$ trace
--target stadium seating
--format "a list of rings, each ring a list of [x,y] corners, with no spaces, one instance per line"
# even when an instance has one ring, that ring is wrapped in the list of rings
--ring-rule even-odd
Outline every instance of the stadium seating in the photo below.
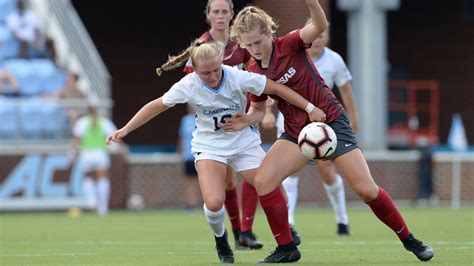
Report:
[[[1,23],[0,24],[0,62],[1,62],[9,58],[13,58],[17,56],[19,54],[20,48],[20,43],[16,40],[11,32],[7,27],[7,26]]]
[[[16,1],[14,0],[0,0],[0,24],[3,23],[5,23],[5,21],[8,15],[12,12],[16,10]]]
[[[17,0],[0,0],[0,67],[14,77],[18,85],[18,93],[13,93],[11,85],[6,82],[2,83],[4,91],[0,96],[0,142],[12,140],[17,141],[30,140],[34,142],[48,139],[53,140],[71,138],[71,125],[68,114],[71,103],[58,98],[56,93],[65,86],[67,82],[68,70],[59,68],[49,57],[57,54],[47,49],[55,49],[45,44],[43,48],[34,50],[30,49],[23,58],[19,58],[21,45],[7,26],[6,21],[9,14],[17,10]],[[26,6],[31,10],[37,11],[42,9],[34,9],[35,3],[30,3]]]
[[[63,87],[65,83],[65,73],[54,65],[55,64],[49,59],[17,59],[8,59],[4,65],[5,69],[13,75],[17,79],[19,86],[21,95],[30,97],[43,95],[47,93],[54,93]]]
[[[14,139],[19,131],[19,127],[18,122],[16,109],[14,103],[8,100],[8,98],[0,95],[0,137],[4,139]]]

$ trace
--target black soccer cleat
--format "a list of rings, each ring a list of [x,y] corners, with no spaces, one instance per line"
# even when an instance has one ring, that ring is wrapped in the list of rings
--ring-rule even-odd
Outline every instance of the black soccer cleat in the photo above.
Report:
[[[240,238],[240,233],[241,235],[240,229],[235,229],[237,230],[233,230],[234,239],[235,245],[235,249],[238,250],[247,250],[248,248],[241,245],[239,240]]]
[[[423,242],[417,239],[411,234],[405,239],[402,242],[406,250],[414,254],[419,260],[423,261],[427,261],[431,259],[434,255],[434,251],[431,246],[423,244]]]
[[[294,244],[293,243],[288,247],[278,246],[274,252],[264,259],[258,262],[259,263],[287,263],[294,262],[298,261],[301,257],[301,253],[300,252]]]
[[[216,248],[218,257],[221,263],[234,263],[234,258],[233,253],[229,245],[227,237],[227,231],[225,231],[224,235],[221,237],[216,237],[215,235]]]
[[[249,231],[241,232],[240,233],[239,242],[241,247],[247,247],[251,249],[261,249],[263,246],[263,244],[259,241],[256,239],[256,237],[250,229]]]
[[[296,246],[299,246],[301,243],[301,239],[298,232],[296,230],[294,226],[290,224],[290,228],[291,234],[293,238],[293,240]]]
[[[338,229],[337,230],[337,235],[340,236],[350,236],[349,227],[349,225],[344,224],[340,223],[338,224],[337,225]]]

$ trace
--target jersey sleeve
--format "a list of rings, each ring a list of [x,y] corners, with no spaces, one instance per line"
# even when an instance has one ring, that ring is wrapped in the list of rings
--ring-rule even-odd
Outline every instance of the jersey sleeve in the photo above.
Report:
[[[248,93],[247,97],[249,101],[255,102],[259,102],[266,101],[268,99],[268,95],[264,94],[262,94],[259,96],[255,95],[251,93]]]
[[[264,75],[259,74],[241,70],[233,69],[232,70],[237,76],[236,80],[239,82],[239,87],[243,89],[245,93],[250,93],[258,96],[262,95],[266,85],[267,79]]]
[[[279,37],[280,48],[282,53],[287,54],[298,54],[300,53],[311,46],[311,44],[308,45],[304,43],[300,36],[300,30],[294,30],[289,33],[280,38]]]
[[[192,86],[190,82],[188,82],[189,78],[189,75],[183,78],[178,82],[173,85],[162,97],[163,104],[169,107],[172,107],[180,103],[185,103],[188,101],[190,97],[189,92],[190,92],[192,88],[191,89]]]
[[[337,86],[340,87],[352,80],[352,78],[351,74],[342,58],[339,54],[335,53],[335,70],[334,81]]]

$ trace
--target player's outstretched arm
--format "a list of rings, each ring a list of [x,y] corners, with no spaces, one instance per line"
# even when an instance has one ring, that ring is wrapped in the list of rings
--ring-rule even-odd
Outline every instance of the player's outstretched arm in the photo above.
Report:
[[[267,81],[264,92],[266,94],[272,94],[277,95],[284,100],[289,103],[307,112],[310,119],[310,121],[324,122],[326,118],[326,114],[320,109],[316,107],[310,102],[290,88],[267,78]]]
[[[146,123],[150,120],[169,108],[169,107],[163,104],[162,97],[157,99],[150,102],[141,108],[127,124],[122,128],[109,134],[106,138],[106,142],[108,145],[112,141],[117,142],[121,140],[132,131]]]
[[[302,28],[300,32],[300,37],[303,41],[303,42],[307,44],[311,44],[317,37],[325,31],[328,26],[328,23],[324,11],[320,5],[318,0],[306,0],[306,3],[309,9],[311,15],[311,19],[312,23],[309,24]]]

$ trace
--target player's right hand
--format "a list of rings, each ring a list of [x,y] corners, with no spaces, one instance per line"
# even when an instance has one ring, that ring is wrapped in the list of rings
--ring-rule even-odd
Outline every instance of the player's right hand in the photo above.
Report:
[[[109,145],[112,141],[114,142],[118,142],[124,138],[128,133],[123,128],[118,130],[117,130],[109,134],[106,138],[106,144]]]

